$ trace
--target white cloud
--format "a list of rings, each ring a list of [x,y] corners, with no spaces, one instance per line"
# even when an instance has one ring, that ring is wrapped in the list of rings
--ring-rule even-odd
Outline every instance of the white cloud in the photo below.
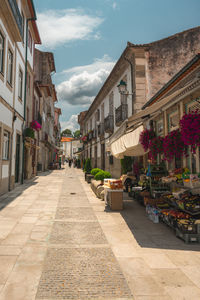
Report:
[[[114,10],[117,8],[117,3],[115,2],[113,2],[112,6]]]
[[[57,88],[57,92],[59,101],[66,102],[72,105],[90,105],[93,100],[97,94],[110,72],[114,65],[114,62],[106,55],[101,59],[97,59],[90,65],[82,66],[78,66],[61,72],[69,76],[69,79],[65,80],[59,84],[58,84]]]
[[[62,131],[66,129],[70,129],[72,132],[72,133],[79,129],[78,119],[78,115],[72,115],[68,121],[62,121],[60,122],[61,124]]]
[[[49,10],[42,13],[37,13],[38,21],[38,25],[40,32],[42,42],[42,46],[46,48],[54,48],[59,45],[71,42],[76,40],[99,39],[100,37],[100,33],[95,31],[98,26],[103,22],[102,18],[94,16],[90,16],[85,13],[79,9],[68,9],[66,10]]]

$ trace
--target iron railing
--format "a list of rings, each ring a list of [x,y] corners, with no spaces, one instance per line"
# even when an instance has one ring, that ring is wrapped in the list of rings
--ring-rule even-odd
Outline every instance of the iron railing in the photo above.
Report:
[[[114,116],[112,115],[108,115],[104,120],[104,129],[106,133],[113,133],[114,127]]]
[[[124,121],[127,119],[128,115],[128,105],[126,104],[122,104],[117,108],[115,110],[115,122],[116,126],[120,126],[123,122]]]

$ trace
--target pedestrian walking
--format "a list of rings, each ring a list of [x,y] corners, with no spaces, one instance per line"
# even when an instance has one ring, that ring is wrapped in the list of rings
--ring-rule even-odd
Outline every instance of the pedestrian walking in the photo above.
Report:
[[[60,156],[59,159],[59,169],[61,169],[62,158]]]
[[[69,166],[71,169],[71,163],[72,163],[71,159],[69,159]]]

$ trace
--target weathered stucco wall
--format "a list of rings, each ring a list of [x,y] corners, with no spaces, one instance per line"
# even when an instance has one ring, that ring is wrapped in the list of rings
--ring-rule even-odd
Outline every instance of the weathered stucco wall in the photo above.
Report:
[[[150,44],[146,52],[147,65],[146,68],[146,79],[148,84],[147,93],[147,101],[165,84],[187,63],[198,53],[200,52],[200,27],[197,27],[177,34],[170,37]]]

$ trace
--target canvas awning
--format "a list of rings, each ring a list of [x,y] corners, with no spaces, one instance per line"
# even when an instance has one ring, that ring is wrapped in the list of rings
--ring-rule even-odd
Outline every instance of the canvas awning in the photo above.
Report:
[[[111,144],[111,152],[113,156],[120,159],[124,157],[125,156],[141,156],[145,154],[144,150],[142,146],[139,142],[140,134],[143,130],[143,124],[136,129],[126,134],[125,134]]]

